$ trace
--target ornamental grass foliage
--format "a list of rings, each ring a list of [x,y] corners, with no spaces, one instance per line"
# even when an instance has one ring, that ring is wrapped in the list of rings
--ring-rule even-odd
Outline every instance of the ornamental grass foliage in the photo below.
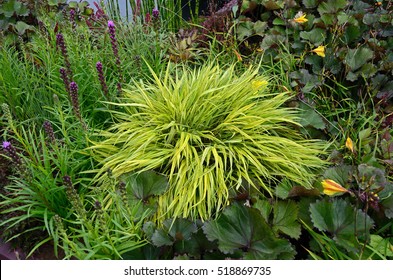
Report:
[[[108,168],[116,178],[126,173],[153,170],[167,176],[169,181],[169,189],[159,197],[156,217],[160,221],[166,218],[179,217],[208,220],[229,204],[231,190],[238,190],[247,184],[261,190],[267,196],[272,196],[274,183],[284,178],[290,180],[307,188],[311,187],[315,171],[326,163],[317,156],[323,153],[325,146],[323,141],[306,139],[299,131],[298,112],[282,105],[291,98],[288,92],[270,92],[267,78],[259,74],[256,68],[248,68],[241,74],[236,73],[236,68],[234,64],[225,69],[211,62],[207,64],[195,70],[184,67],[177,67],[171,75],[171,64],[163,73],[158,75],[151,71],[152,78],[150,82],[135,81],[124,91],[123,96],[118,103],[110,103],[118,108],[112,112],[115,122],[110,129],[96,132],[103,137],[102,141],[95,141],[89,149],[102,166],[97,175],[98,180],[105,180]]]

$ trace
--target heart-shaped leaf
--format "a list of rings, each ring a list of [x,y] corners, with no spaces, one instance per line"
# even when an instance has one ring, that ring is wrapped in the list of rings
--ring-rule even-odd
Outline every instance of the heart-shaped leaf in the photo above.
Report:
[[[271,228],[264,220],[261,214],[257,209],[248,207],[238,204],[234,204],[224,210],[222,215],[218,219],[205,223],[203,229],[208,239],[212,241],[218,239],[219,249],[225,253],[233,253],[240,250],[244,251],[244,259],[280,259],[293,257],[293,249],[288,241],[284,239],[277,238],[274,232]]]

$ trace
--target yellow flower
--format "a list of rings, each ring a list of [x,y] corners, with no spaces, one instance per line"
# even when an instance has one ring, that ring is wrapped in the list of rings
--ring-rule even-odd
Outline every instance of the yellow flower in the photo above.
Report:
[[[311,51],[315,53],[319,56],[324,57],[325,57],[325,46],[322,45],[318,47],[315,49]]]
[[[303,15],[295,17],[293,20],[297,23],[302,24],[308,21],[308,19],[306,19],[306,14],[303,14]]]
[[[349,150],[351,150],[352,153],[354,153],[353,141],[352,140],[350,137],[347,137],[345,145]]]
[[[266,86],[268,85],[268,81],[264,80],[253,80],[251,83],[253,89],[255,90],[259,90],[261,87]]]
[[[348,190],[343,187],[338,183],[334,181],[329,179],[326,179],[322,181],[323,191],[324,194],[332,196],[332,195],[349,192]]]

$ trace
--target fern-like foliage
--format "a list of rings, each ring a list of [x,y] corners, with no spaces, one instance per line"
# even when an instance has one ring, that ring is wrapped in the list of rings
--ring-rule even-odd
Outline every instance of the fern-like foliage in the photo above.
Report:
[[[113,112],[116,122],[109,130],[97,132],[105,138],[100,142],[94,142],[90,148],[95,156],[103,165],[97,176],[104,179],[106,170],[110,169],[115,177],[125,173],[155,170],[168,176],[170,185],[168,191],[159,197],[158,218],[186,217],[208,219],[228,204],[229,193],[232,188],[236,189],[246,182],[257,188],[263,187],[268,193],[272,192],[272,183],[279,179],[286,178],[307,187],[311,187],[313,172],[325,163],[317,156],[324,152],[325,143],[306,139],[299,133],[298,114],[297,110],[281,106],[290,98],[288,93],[270,93],[267,79],[259,75],[257,69],[249,69],[240,75],[236,75],[235,66],[231,66],[225,70],[216,65],[211,64],[194,70],[183,68],[171,73],[169,65],[165,73],[158,75],[152,72],[152,82],[148,83],[142,81],[134,82],[118,103],[112,104],[124,108]]]

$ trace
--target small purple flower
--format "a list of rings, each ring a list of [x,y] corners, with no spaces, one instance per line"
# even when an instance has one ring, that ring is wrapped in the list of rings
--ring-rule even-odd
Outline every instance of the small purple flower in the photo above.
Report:
[[[3,148],[11,159],[14,164],[15,164],[17,168],[22,169],[22,161],[17,152],[14,146],[8,141],[3,141],[2,146]]]
[[[109,29],[114,28],[115,28],[115,25],[113,21],[109,20],[108,23],[108,27]]]
[[[153,8],[152,13],[152,15],[154,20],[158,20],[159,18],[159,10],[157,8],[158,7]]]
[[[8,149],[11,145],[11,143],[7,141],[3,141],[2,146],[4,149]]]

